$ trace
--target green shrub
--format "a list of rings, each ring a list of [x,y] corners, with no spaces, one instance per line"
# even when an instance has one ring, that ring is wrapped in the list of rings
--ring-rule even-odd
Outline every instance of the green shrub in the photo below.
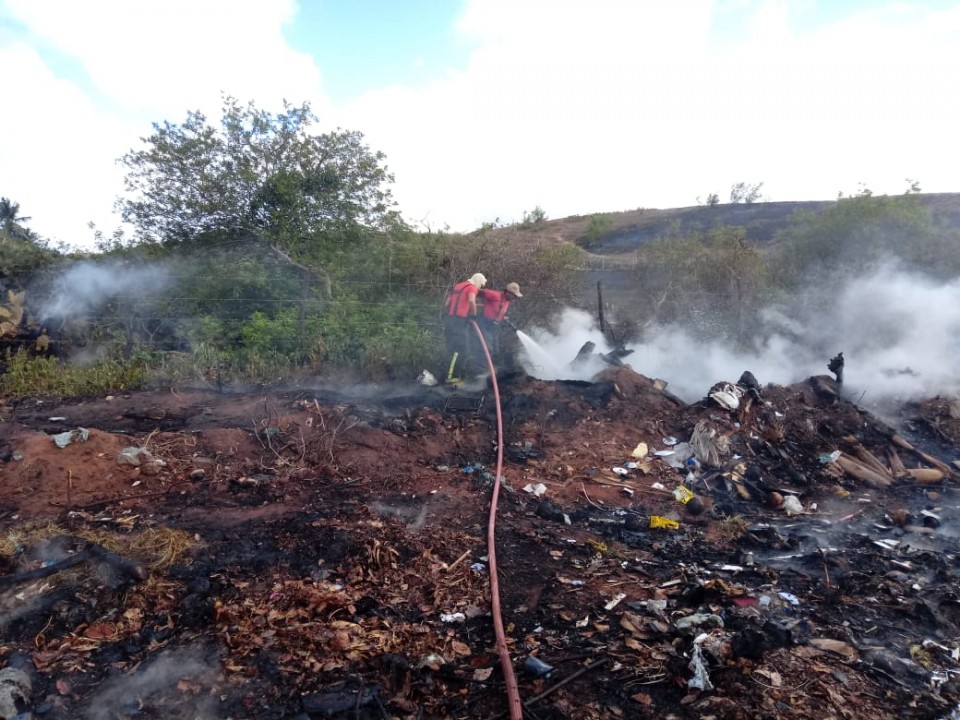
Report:
[[[45,396],[87,396],[139,389],[145,386],[147,377],[143,364],[138,361],[103,360],[84,366],[64,364],[54,357],[31,357],[25,350],[6,354],[6,372],[0,376],[0,394],[12,397]]]
[[[607,215],[593,215],[589,220],[585,234],[582,240],[583,246],[589,248],[595,246],[612,228],[612,219]]]

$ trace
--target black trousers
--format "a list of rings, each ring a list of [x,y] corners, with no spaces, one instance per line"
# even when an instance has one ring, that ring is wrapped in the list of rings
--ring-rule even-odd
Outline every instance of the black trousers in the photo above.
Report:
[[[482,332],[489,351],[492,358],[495,362],[499,359],[500,353],[500,325],[492,320],[480,317],[477,322]]]
[[[462,378],[469,377],[480,370],[479,355],[483,355],[474,329],[470,322],[471,318],[464,318],[448,315],[445,321],[444,334],[446,349],[446,363],[443,369],[444,377],[450,376]],[[456,361],[450,369],[456,354]]]

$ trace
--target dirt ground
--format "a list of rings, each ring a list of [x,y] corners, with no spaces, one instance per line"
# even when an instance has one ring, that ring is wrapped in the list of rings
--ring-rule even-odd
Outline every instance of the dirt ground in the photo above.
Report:
[[[509,706],[492,623],[487,530],[496,465],[497,429],[493,388],[317,385],[161,391],[111,397],[8,402],[0,411],[0,717],[101,718],[505,718]],[[502,614],[526,718],[947,718],[960,711],[960,595],[957,590],[960,404],[938,397],[904,408],[892,427],[847,400],[830,376],[782,387],[717,383],[699,403],[684,404],[659,383],[624,368],[611,368],[591,382],[539,382],[520,373],[500,378],[505,459],[496,524],[496,553]]]

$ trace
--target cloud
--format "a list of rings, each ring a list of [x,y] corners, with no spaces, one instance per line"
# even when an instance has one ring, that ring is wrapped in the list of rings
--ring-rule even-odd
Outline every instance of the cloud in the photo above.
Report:
[[[7,0],[8,7],[35,37],[76,61],[84,77],[102,98],[127,112],[147,113],[153,120],[172,119],[156,113],[169,113],[174,108],[180,116],[190,109],[218,110],[220,90],[244,100],[254,98],[266,106],[278,105],[285,97],[298,102],[304,93],[315,94],[321,77],[311,58],[288,47],[282,34],[283,27],[294,20],[297,5],[291,0],[279,0],[267,3],[250,0],[168,0],[131,3],[120,0],[95,0],[79,3],[63,0]]]
[[[6,0],[2,20],[17,31],[0,34],[0,65],[17,70],[8,74],[7,87],[16,103],[0,115],[0,192],[20,203],[23,213],[34,218],[28,226],[43,236],[89,247],[93,238],[86,226],[91,219],[108,234],[121,223],[112,210],[115,198],[123,192],[123,171],[115,161],[151,133],[151,122],[182,122],[189,110],[199,110],[218,118],[222,92],[277,112],[285,98],[295,103],[311,100],[316,110],[324,107],[321,74],[311,58],[286,46],[282,28],[296,17],[293,0],[266,3],[238,0],[192,3],[181,0],[130,3],[114,0],[75,3],[68,0]]]
[[[960,160],[960,149],[948,140],[960,119],[960,106],[940,80],[960,71],[960,57],[953,51],[960,32],[960,7],[933,12],[894,4],[820,25],[806,17],[814,4],[696,2],[670,5],[607,0],[586,6],[579,2],[491,2],[475,0],[467,4],[458,29],[478,45],[467,66],[428,86],[374,89],[347,107],[350,117],[390,159],[399,181],[396,194],[410,217],[467,230],[494,219],[515,220],[538,204],[552,217],[649,207],[694,205],[695,198],[716,190],[722,197],[737,180],[764,181],[766,194],[780,200],[829,199],[864,182],[877,192],[903,192],[906,177],[919,179],[927,192],[956,190],[950,167]]]
[[[339,126],[363,132],[370,146],[386,153],[401,211],[411,220],[467,231],[496,218],[511,222],[539,205],[550,218],[649,207],[683,207],[714,191],[724,198],[735,181],[764,182],[765,195],[776,200],[829,199],[865,183],[877,193],[904,191],[909,176],[929,192],[956,191],[953,168],[960,164],[960,146],[952,141],[960,110],[948,80],[960,72],[960,5],[877,3],[857,12],[814,1],[692,0],[682,3],[641,3],[629,0],[465,0],[454,31],[470,52],[467,62],[449,67],[441,79],[355,89],[351,99],[335,107],[324,93],[323,76],[336,71],[289,47],[283,30],[301,20],[295,0],[145,1],[5,0],[0,36],[0,63],[9,68],[18,108],[0,118],[0,192],[19,202],[35,231],[76,243],[89,236],[84,224],[91,218],[108,231],[118,223],[109,210],[122,187],[114,160],[150,132],[150,122],[181,122],[192,108],[217,116],[221,91],[275,112],[282,99],[311,102],[327,129]],[[316,43],[324,42],[324,27],[316,27]]]
[[[7,77],[8,98],[15,99],[0,115],[0,193],[21,204],[21,213],[34,219],[27,225],[42,235],[70,241],[87,236],[86,223],[94,218],[113,228],[112,201],[122,187],[122,176],[114,161],[125,149],[123,137],[130,138],[130,129],[113,115],[98,108],[74,83],[54,75],[34,49],[22,43],[0,45],[0,66],[17,69]]]

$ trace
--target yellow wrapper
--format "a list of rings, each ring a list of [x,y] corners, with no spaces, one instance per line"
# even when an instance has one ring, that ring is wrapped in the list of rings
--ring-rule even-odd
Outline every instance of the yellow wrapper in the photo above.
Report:
[[[679,522],[660,516],[651,516],[650,521],[650,527],[653,528],[679,529]]]
[[[674,489],[673,493],[676,500],[681,503],[684,504],[688,503],[691,499],[695,497],[695,494],[686,487],[682,485]]]

